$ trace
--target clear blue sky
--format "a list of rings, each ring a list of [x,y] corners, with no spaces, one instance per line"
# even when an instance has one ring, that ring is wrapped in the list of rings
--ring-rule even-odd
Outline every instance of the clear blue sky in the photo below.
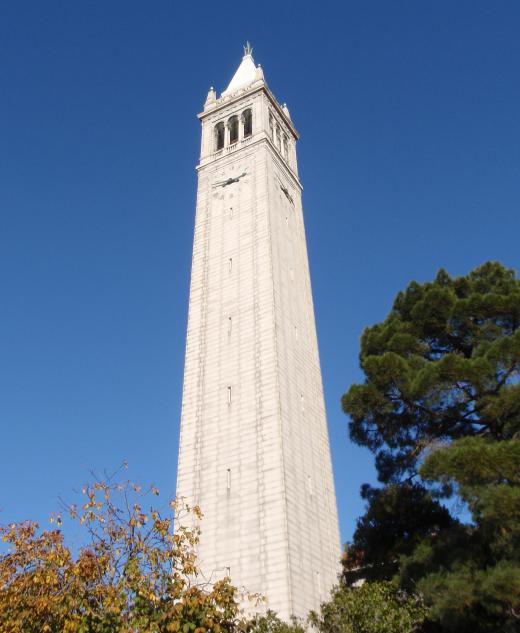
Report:
[[[244,40],[249,40],[277,99],[287,102],[301,137],[298,151],[318,330],[343,541],[349,538],[362,507],[358,486],[374,479],[372,454],[348,442],[347,420],[338,401],[350,384],[361,379],[357,358],[359,336],[365,326],[385,318],[395,294],[411,280],[428,281],[442,265],[452,274],[463,274],[489,258],[520,269],[520,1],[243,2],[17,2],[0,5],[0,522],[31,517],[41,519],[88,477],[88,469],[112,468],[128,458],[131,477],[174,493],[180,405],[200,127],[196,118],[211,84],[222,91],[240,62]]]

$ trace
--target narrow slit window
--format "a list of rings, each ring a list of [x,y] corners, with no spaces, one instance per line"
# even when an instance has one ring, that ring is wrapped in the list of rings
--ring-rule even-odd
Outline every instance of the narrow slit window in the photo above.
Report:
[[[232,390],[231,386],[228,386],[227,389],[228,406],[229,404],[230,406],[232,399]]]
[[[311,476],[309,475],[308,474],[307,482],[308,488],[308,492],[310,496],[313,496],[313,481]]]
[[[227,488],[228,492],[230,491],[231,487],[231,471],[228,467],[227,472]]]
[[[233,263],[233,259],[230,257],[228,261],[228,268],[230,274],[232,271]]]
[[[230,207],[229,210],[229,216],[231,220],[233,217],[233,207]]]
[[[228,318],[228,336],[231,336],[232,330],[232,318],[230,315]]]

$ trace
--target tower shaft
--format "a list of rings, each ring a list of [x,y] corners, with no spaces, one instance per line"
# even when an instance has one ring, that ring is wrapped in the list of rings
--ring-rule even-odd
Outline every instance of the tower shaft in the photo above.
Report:
[[[340,554],[337,515],[310,281],[295,145],[298,137],[286,108],[279,105],[265,84],[260,68],[256,68],[248,51],[239,70],[219,100],[211,90],[201,118],[202,131],[184,379],[177,494],[200,506],[204,515],[200,526],[199,563],[206,579],[213,581],[229,574],[235,587],[266,596],[266,606],[286,618],[292,614],[303,616],[320,605],[336,581]]]

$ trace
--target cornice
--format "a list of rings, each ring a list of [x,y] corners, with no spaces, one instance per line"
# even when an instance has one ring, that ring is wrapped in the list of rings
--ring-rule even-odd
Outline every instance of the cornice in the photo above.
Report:
[[[290,168],[282,157],[272,141],[267,135],[263,135],[244,146],[235,149],[230,153],[209,161],[202,164],[200,163],[194,168],[199,174],[204,168],[213,167],[221,163],[223,158],[235,158],[246,151],[264,142],[265,142],[273,154],[278,166],[286,173],[297,187],[303,192],[303,187],[297,174]]]

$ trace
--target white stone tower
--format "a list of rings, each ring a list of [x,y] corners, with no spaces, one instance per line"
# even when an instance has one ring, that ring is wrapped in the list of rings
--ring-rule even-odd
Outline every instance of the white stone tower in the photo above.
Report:
[[[285,104],[281,106],[267,87],[260,65],[256,67],[248,44],[241,64],[220,99],[211,88],[200,116],[202,128],[185,366],[177,489],[177,495],[199,505],[204,513],[198,559],[206,579],[213,581],[228,574],[235,586],[265,595],[268,607],[286,618],[292,614],[303,617],[325,599],[338,578],[340,551],[337,514],[311,290],[295,145],[298,137]]]

